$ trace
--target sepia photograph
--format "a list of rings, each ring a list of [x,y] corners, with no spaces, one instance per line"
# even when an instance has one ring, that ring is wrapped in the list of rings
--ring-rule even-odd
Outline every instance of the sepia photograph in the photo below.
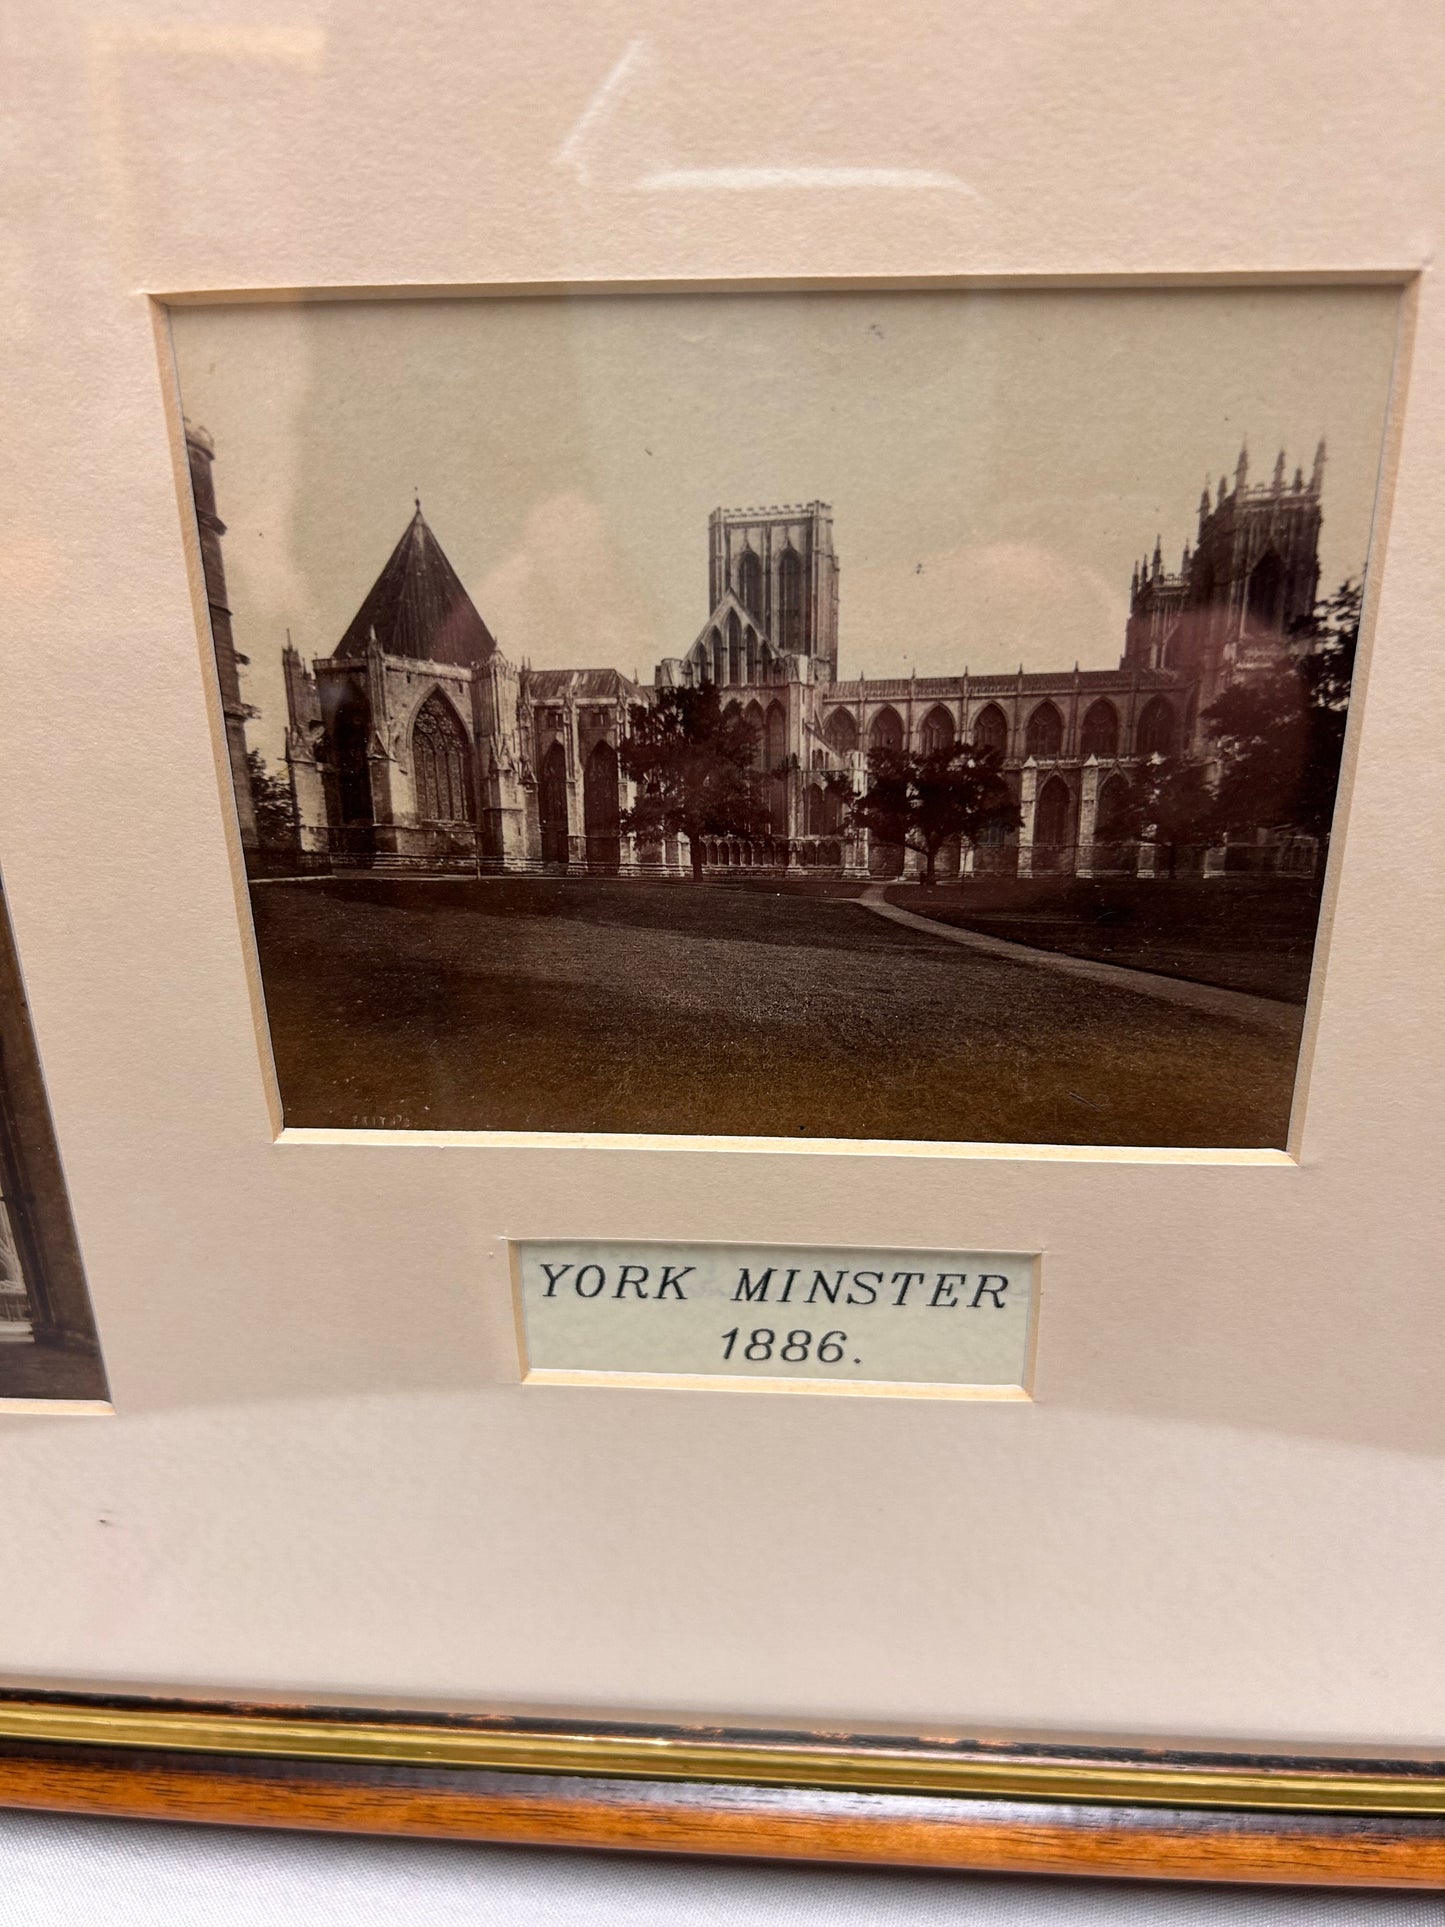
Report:
[[[4,896],[0,892],[0,1402],[62,1401],[104,1407],[108,1395],[105,1375]]]
[[[1265,1149],[1287,1145],[1331,844],[1344,834],[1339,790],[1399,318],[1395,288],[1335,287],[586,294],[175,307],[171,329],[223,734],[279,1096],[288,1126]]]

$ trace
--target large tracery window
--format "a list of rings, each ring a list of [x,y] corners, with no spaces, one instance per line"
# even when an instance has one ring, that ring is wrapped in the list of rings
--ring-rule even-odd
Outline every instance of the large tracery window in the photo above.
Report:
[[[832,712],[825,726],[825,737],[831,748],[839,755],[846,755],[856,750],[858,745],[858,726],[850,710],[840,708]]]
[[[434,690],[418,710],[412,732],[412,757],[419,819],[435,822],[469,822],[471,815],[467,770],[467,747],[459,720],[439,692]]]
[[[1099,699],[1091,705],[1085,716],[1082,733],[1080,752],[1085,759],[1092,755],[1102,759],[1116,758],[1119,750],[1119,724],[1118,715],[1112,704],[1104,699]]]
[[[955,729],[951,713],[941,705],[937,705],[924,719],[920,733],[920,745],[924,755],[933,754],[951,747],[955,738]]]
[[[1008,723],[1002,711],[994,704],[987,704],[975,719],[972,734],[973,744],[976,750],[996,752],[1000,757],[1006,756],[1008,744]]]
[[[1136,732],[1137,751],[1142,756],[1157,755],[1166,757],[1174,753],[1176,737],[1174,712],[1163,698],[1157,697],[1149,702],[1140,716]]]
[[[873,718],[869,728],[869,747],[873,750],[902,753],[904,741],[903,720],[889,704],[879,711]]]

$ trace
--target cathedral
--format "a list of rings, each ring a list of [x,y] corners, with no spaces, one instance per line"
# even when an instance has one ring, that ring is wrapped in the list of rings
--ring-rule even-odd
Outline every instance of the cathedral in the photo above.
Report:
[[[850,827],[841,789],[866,787],[868,750],[883,747],[927,751],[962,739],[998,750],[1022,819],[1018,829],[942,854],[938,875],[1149,872],[1154,851],[1127,839],[1121,825],[1133,771],[1154,755],[1210,759],[1201,714],[1229,683],[1288,658],[1292,626],[1316,605],[1324,444],[1308,477],[1279,458],[1267,480],[1251,482],[1247,454],[1200,499],[1197,529],[1175,572],[1165,569],[1160,546],[1135,567],[1122,656],[1117,669],[841,680],[838,675],[839,570],[828,503],[714,510],[708,521],[708,615],[687,648],[659,662],[650,686],[608,667],[538,670],[507,658],[438,543],[417,502],[410,522],[333,650],[310,661],[288,641],[283,655],[287,704],[286,758],[297,829],[296,867],[329,870],[684,874],[691,854],[680,838],[645,844],[622,829],[632,789],[618,757],[631,709],[667,687],[711,683],[753,723],[766,833],[705,839],[705,864],[715,870],[897,875],[914,857]],[[214,450],[203,430],[187,431],[227,733],[248,850],[259,844],[245,768],[245,727],[211,475]]]

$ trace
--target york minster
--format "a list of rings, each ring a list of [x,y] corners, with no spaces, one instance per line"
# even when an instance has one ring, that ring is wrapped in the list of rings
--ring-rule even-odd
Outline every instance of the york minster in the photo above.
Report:
[[[1155,854],[1121,830],[1131,773],[1151,757],[1211,758],[1202,713],[1230,682],[1279,667],[1317,600],[1325,448],[1321,442],[1308,475],[1280,454],[1263,481],[1250,482],[1247,449],[1212,497],[1206,487],[1176,569],[1166,569],[1159,540],[1135,568],[1119,667],[934,677],[838,680],[839,565],[830,503],[714,510],[707,525],[707,617],[687,648],[658,662],[652,684],[640,686],[614,667],[535,669],[506,657],[416,503],[402,535],[331,652],[310,660],[289,640],[285,648],[287,772],[295,809],[296,869],[682,873],[689,861],[674,839],[643,844],[621,832],[631,790],[618,758],[632,708],[668,686],[713,682],[754,726],[758,775],[767,799],[765,834],[708,838],[707,866],[751,871],[894,875],[914,855],[850,827],[843,791],[865,789],[869,750],[937,748],[962,739],[999,752],[1018,800],[1022,824],[987,847],[954,845],[941,874],[1148,871]],[[212,610],[227,609],[210,435],[191,426],[187,438]],[[230,701],[235,767],[245,767],[245,705]],[[246,814],[242,840],[259,853],[255,813]],[[223,688],[239,691],[234,663],[221,662]],[[224,626],[217,633],[218,653],[234,647]]]
[[[257,1073],[288,1128],[486,1136],[492,1141],[1289,1149],[1300,1127],[1296,1080],[1328,881],[1349,828],[1340,782],[1366,659],[1372,536],[1398,313],[1389,288],[682,292],[198,305],[171,312],[193,572],[244,942],[259,982]]]

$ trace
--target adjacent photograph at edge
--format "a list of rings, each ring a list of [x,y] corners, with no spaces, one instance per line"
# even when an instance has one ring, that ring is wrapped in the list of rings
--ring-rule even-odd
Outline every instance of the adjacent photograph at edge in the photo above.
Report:
[[[106,1409],[107,1383],[6,903],[0,888],[0,1409],[8,1402],[58,1401]]]
[[[282,1113],[290,1126],[1266,1149],[1286,1146],[1331,844],[1346,833],[1338,792],[1400,314],[1394,287],[701,293],[182,306],[170,328],[236,815]]]

